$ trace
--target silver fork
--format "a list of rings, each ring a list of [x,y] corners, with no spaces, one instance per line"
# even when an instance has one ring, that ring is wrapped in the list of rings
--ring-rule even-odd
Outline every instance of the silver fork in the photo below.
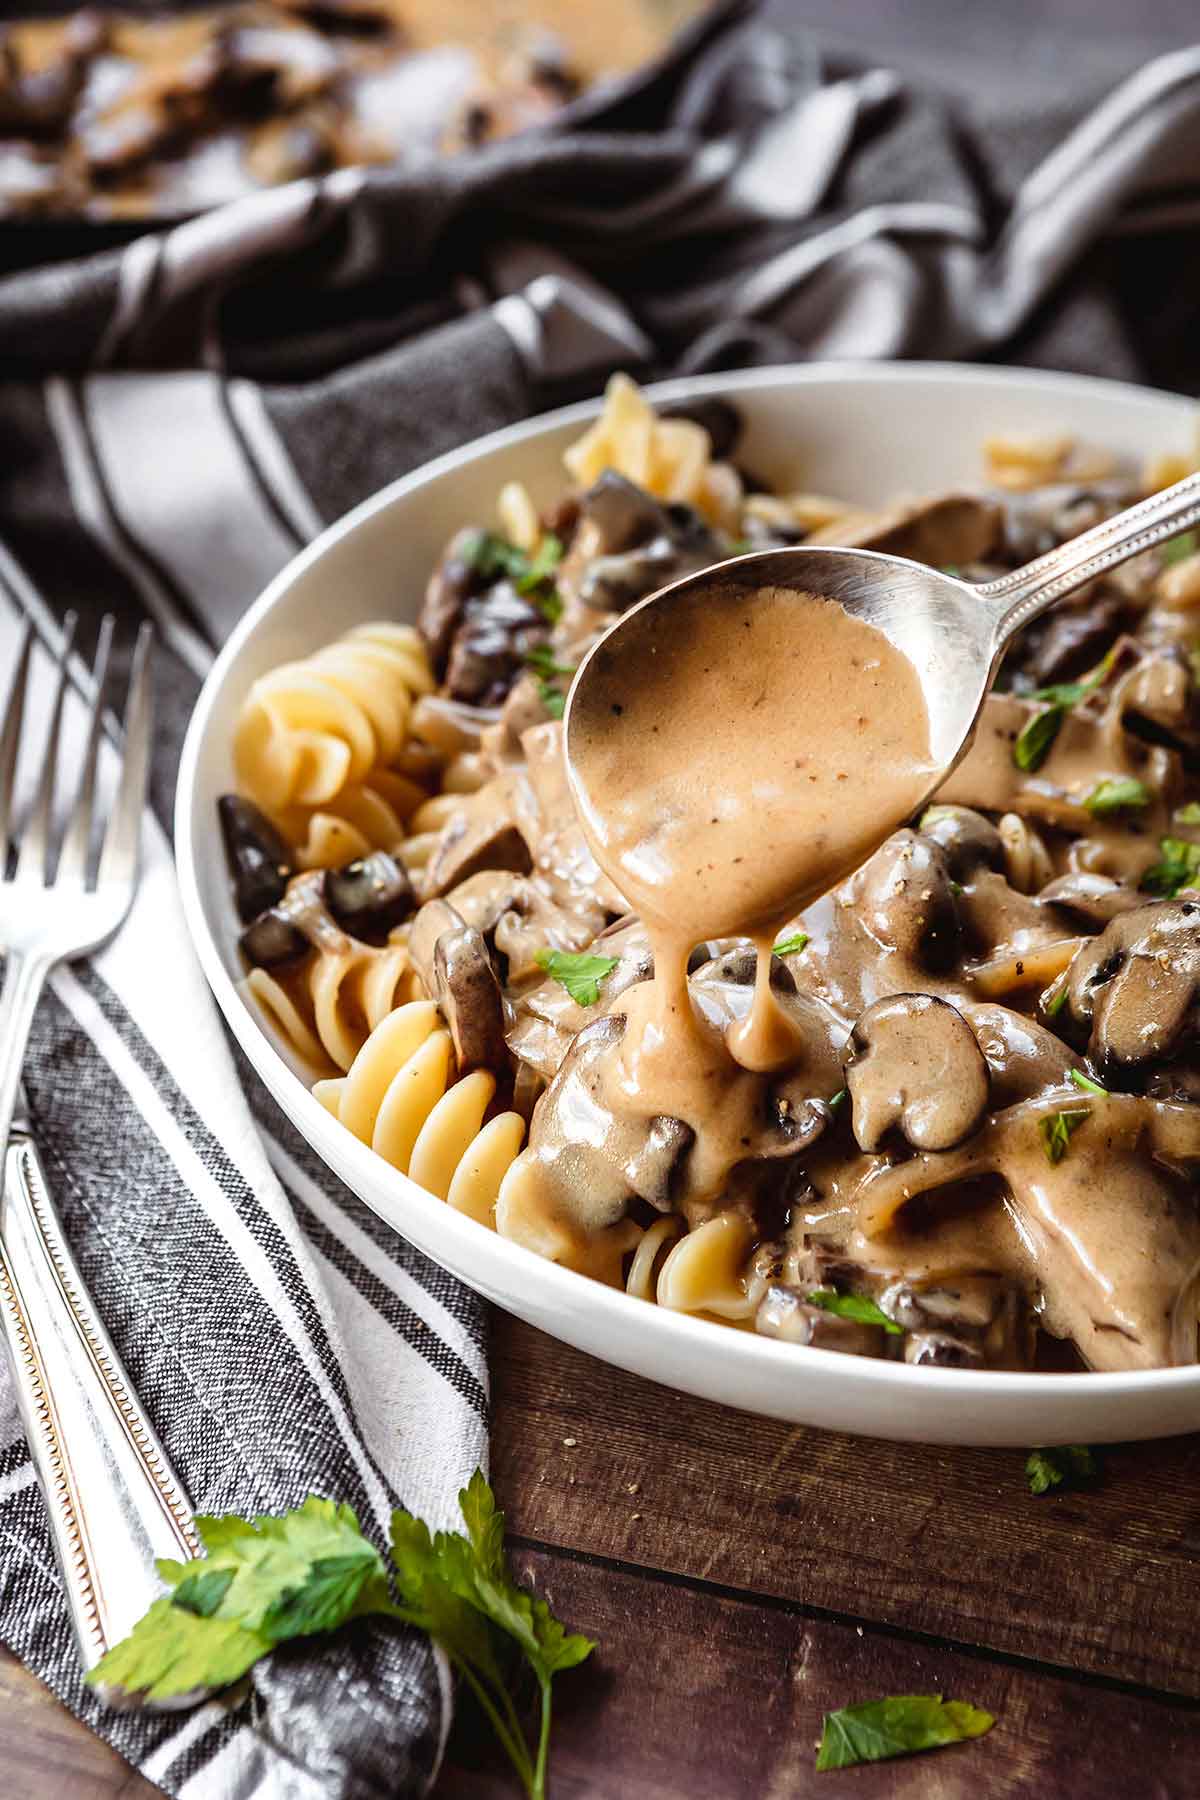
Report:
[[[4,1183],[0,1214],[0,1322],[12,1361],[23,1424],[43,1491],[70,1612],[85,1670],[125,1634],[161,1590],[154,1573],[154,1557],[187,1557],[200,1553],[188,1500],[134,1392],[71,1254],[48,1187],[20,1092],[20,1070],[39,995],[54,965],[95,951],[119,929],[134,896],[150,748],[151,696],[149,628],[140,632],[132,659],[119,779],[95,868],[91,855],[105,683],[114,627],[110,616],[101,625],[93,672],[94,692],[75,800],[55,863],[53,821],[59,744],[75,622],[68,619],[35,796],[19,838],[15,871],[7,877],[16,767],[31,663],[32,628],[20,647],[0,737],[0,947],[6,955],[0,1000],[0,1147],[4,1147]]]

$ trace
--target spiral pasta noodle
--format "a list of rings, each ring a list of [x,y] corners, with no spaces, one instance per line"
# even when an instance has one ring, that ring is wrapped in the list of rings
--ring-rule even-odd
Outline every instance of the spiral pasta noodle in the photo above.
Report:
[[[403,943],[376,948],[347,939],[345,950],[317,950],[304,970],[284,983],[264,968],[252,969],[244,984],[282,1033],[291,1048],[316,1069],[331,1064],[348,1071],[370,1033],[397,1007],[424,993]]]
[[[1015,812],[1007,812],[999,819],[997,828],[1002,842],[1006,879],[1012,887],[1025,894],[1036,893],[1054,877],[1054,867],[1041,835],[1030,822]]]
[[[432,691],[433,679],[426,653],[415,628],[388,622],[364,623],[304,660],[281,665],[254,682],[235,727],[233,752],[240,788],[268,811],[276,813],[290,806],[326,808],[347,790],[360,786],[373,771],[386,767],[404,746],[414,697]]]
[[[483,1069],[457,1080],[450,1037],[433,1002],[417,1000],[396,1008],[374,1028],[344,1076],[317,1083],[312,1092],[344,1126],[393,1166],[457,1210],[490,1226],[500,1183],[524,1142],[524,1119],[509,1111],[483,1122],[496,1090],[495,1078]]]

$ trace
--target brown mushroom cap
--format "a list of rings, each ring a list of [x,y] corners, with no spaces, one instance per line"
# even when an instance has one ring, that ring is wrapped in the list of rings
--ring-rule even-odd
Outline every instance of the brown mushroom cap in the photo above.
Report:
[[[864,1152],[876,1151],[888,1130],[897,1126],[910,1144],[920,1150],[945,1150],[961,1142],[977,1128],[986,1111],[989,1094],[989,1069],[970,1025],[957,1009],[944,1000],[925,994],[901,994],[876,1002],[861,1015],[851,1035],[846,1072],[855,1138]]]
[[[884,1327],[846,1318],[809,1303],[800,1289],[776,1283],[769,1287],[758,1307],[755,1324],[758,1333],[794,1343],[841,1351],[846,1353],[878,1357],[884,1353],[885,1337]]]
[[[460,1076],[478,1068],[487,1068],[500,1075],[508,1069],[504,1009],[500,987],[483,937],[469,925],[443,932],[437,939],[434,954],[435,998],[449,1028]]]
[[[1102,933],[1078,953],[1070,968],[1067,991],[1070,1014],[1077,1024],[1090,1027],[1089,1053],[1100,1068],[1144,1065],[1168,1056],[1195,1026],[1197,993],[1200,988],[1200,903],[1183,901],[1151,903],[1113,919]]]

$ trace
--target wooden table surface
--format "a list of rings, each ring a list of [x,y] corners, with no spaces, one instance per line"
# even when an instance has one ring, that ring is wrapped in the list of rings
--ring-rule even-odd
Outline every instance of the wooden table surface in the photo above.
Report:
[[[789,1427],[695,1401],[611,1369],[497,1313],[494,1323],[493,1480],[509,1520],[512,1557],[567,1622],[600,1641],[594,1660],[556,1684],[554,1800],[879,1800],[991,1800],[1032,1793],[1064,1800],[1191,1800],[1200,1789],[1200,1436],[1107,1451],[1098,1488],[1036,1499],[1027,1492],[1021,1452],[949,1450],[872,1442]],[[156,1794],[8,1658],[0,1666],[0,1792],[34,1800],[146,1800]],[[825,1709],[894,1692],[940,1692],[985,1706],[999,1721],[987,1739],[902,1761],[816,1777],[812,1753]],[[437,1800],[500,1800],[517,1792],[484,1742],[457,1728]]]

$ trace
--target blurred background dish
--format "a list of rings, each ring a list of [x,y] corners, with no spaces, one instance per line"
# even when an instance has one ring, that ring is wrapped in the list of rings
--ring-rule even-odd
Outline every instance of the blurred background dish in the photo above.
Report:
[[[149,13],[89,7],[56,17],[14,20],[0,27],[0,218],[84,217],[98,220],[163,219],[192,213],[264,187],[341,168],[410,162],[483,144],[550,121],[590,88],[650,61],[677,26],[700,9],[695,0],[605,0],[604,7],[559,6],[545,0],[249,0],[213,9]]]

